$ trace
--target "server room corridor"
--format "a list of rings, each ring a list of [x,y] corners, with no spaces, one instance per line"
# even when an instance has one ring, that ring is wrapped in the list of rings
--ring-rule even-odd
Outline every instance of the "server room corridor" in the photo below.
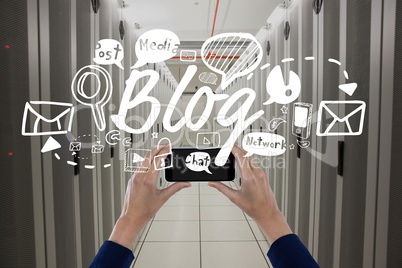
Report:
[[[193,184],[191,188],[182,190],[168,201],[159,211],[145,229],[134,252],[136,259],[133,267],[264,267],[268,267],[268,258],[266,254],[269,246],[263,234],[254,221],[218,191],[204,184]],[[227,183],[233,188],[237,189],[234,183]],[[158,252],[157,257],[154,252]]]
[[[402,166],[400,161],[402,128],[402,1],[392,0],[20,0],[0,0],[0,120],[2,124],[0,134],[0,268],[71,268],[98,267],[129,268],[296,268],[311,267],[334,268],[402,268]]]

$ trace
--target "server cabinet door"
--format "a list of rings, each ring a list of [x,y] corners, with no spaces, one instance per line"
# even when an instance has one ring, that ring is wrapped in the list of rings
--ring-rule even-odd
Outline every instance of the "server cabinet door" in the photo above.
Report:
[[[42,143],[42,139],[38,137],[32,138],[21,136],[21,122],[25,105],[31,97],[39,97],[39,78],[34,74],[38,67],[38,62],[29,62],[29,49],[37,55],[37,43],[28,44],[28,21],[33,16],[28,16],[29,4],[25,1],[17,1],[8,0],[0,2],[0,54],[0,82],[2,94],[0,101],[0,117],[2,124],[0,135],[0,166],[2,186],[0,188],[0,234],[2,238],[0,244],[0,265],[4,267],[32,267],[45,264],[43,229],[35,218],[39,219],[40,224],[43,220],[41,195],[37,199],[33,194],[34,190],[42,189],[40,153],[40,147]],[[35,206],[40,209],[34,212]],[[35,27],[31,33],[35,35]],[[39,237],[35,239],[35,231]]]

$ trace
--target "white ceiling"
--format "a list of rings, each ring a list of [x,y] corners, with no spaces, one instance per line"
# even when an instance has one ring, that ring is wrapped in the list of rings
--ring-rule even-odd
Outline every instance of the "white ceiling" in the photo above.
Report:
[[[181,42],[185,41],[201,43],[207,40],[211,35],[215,9],[217,0],[124,0],[123,17],[130,25],[139,24],[141,28],[135,31],[137,36],[149,30],[156,29],[164,29],[172,31],[177,34]],[[255,35],[262,27],[266,26],[266,22],[268,18],[273,11],[279,4],[283,4],[284,0],[220,0],[218,10],[214,35],[222,33],[237,32],[245,32]],[[175,79],[179,82],[187,69],[188,64],[175,60],[167,60],[166,64]],[[210,71],[199,58],[196,63],[199,70],[186,89],[186,93],[194,93],[199,87],[206,85],[201,83],[197,76],[202,72]],[[182,43],[179,49],[183,49],[185,45]],[[221,76],[218,75],[219,79],[217,85],[219,85]],[[218,86],[209,85],[214,89]],[[123,0],[116,0],[121,3]]]
[[[204,41],[210,37],[213,23],[216,0],[124,0],[126,6],[123,10],[123,15],[127,22],[131,24],[137,23],[142,27],[140,31],[145,31],[153,29],[166,29],[175,32],[179,37],[181,41]],[[271,13],[284,0],[220,0],[215,29],[215,34],[226,32],[247,32],[255,35],[261,27],[266,26],[266,21]]]

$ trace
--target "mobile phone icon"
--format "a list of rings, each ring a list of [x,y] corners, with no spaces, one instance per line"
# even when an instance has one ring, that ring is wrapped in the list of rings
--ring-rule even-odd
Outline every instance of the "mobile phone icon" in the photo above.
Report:
[[[311,127],[311,123],[312,111],[313,105],[308,103],[294,103],[293,106],[293,118],[292,133],[297,137],[299,137],[303,139],[307,139],[310,135]]]

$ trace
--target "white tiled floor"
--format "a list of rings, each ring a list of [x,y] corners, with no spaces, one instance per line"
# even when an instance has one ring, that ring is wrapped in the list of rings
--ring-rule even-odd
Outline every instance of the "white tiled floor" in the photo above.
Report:
[[[135,256],[134,268],[182,268],[214,268],[218,267],[243,268],[247,267],[260,268],[271,267],[266,256],[269,246],[264,236],[256,224],[237,207],[218,191],[204,184],[193,184],[192,188],[184,189],[171,198],[158,212],[151,223],[147,225],[134,252]],[[234,188],[234,184],[229,185]]]

